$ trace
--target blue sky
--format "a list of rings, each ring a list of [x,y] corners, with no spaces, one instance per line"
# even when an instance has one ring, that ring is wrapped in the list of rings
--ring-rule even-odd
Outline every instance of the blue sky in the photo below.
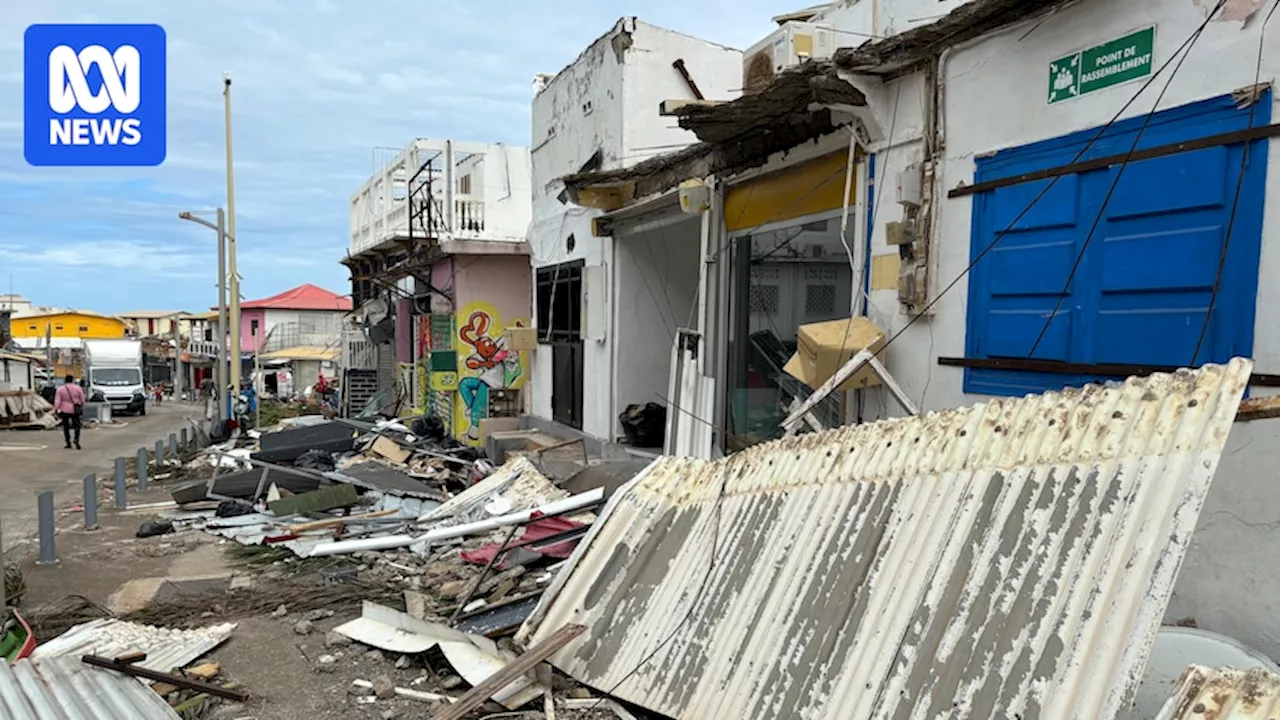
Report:
[[[528,145],[533,74],[559,71],[624,15],[742,49],[771,31],[771,16],[806,6],[806,0],[650,0],[646,2],[403,0],[231,0],[166,3],[153,0],[17,0],[7,2],[0,28],[0,293],[12,288],[38,304],[83,307],[111,313],[135,309],[201,309],[216,301],[216,256],[213,233],[177,219],[178,211],[213,208],[225,202],[221,72],[233,73],[237,227],[242,294],[249,299],[269,295],[309,281],[343,293],[350,291],[344,268],[337,262],[347,249],[349,196],[372,174],[375,148],[402,147],[415,136]],[[38,168],[27,165],[22,152],[22,38],[27,25],[40,22],[159,23],[168,36],[168,151],[166,163],[156,168]]]

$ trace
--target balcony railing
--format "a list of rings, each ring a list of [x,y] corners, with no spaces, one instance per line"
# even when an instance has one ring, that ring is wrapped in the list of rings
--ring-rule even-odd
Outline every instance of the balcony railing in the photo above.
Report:
[[[405,239],[524,241],[531,216],[530,154],[527,148],[451,141],[418,139],[391,158],[352,196],[350,210],[350,253],[355,254]]]

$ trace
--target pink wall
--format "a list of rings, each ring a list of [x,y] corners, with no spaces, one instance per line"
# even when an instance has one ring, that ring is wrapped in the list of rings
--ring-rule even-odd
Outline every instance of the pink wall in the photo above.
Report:
[[[255,338],[251,335],[252,321],[257,319],[259,328],[259,343],[267,332],[265,318],[266,309],[242,309],[240,316],[241,351],[251,352],[256,349]]]
[[[454,287],[455,308],[460,311],[469,304],[478,301],[492,305],[502,315],[504,322],[514,318],[530,319],[532,315],[532,275],[528,256],[462,256],[455,258]],[[433,269],[433,283],[436,276]]]

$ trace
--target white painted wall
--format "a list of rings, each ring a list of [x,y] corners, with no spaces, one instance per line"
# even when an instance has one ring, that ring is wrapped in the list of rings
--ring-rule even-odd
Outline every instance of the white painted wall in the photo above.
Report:
[[[701,222],[699,217],[685,216],[678,223],[644,232],[619,232],[616,243],[617,301],[615,324],[617,331],[613,414],[616,434],[622,433],[616,418],[629,404],[667,403],[672,351],[676,330],[696,324],[693,313],[697,305],[697,296]]]
[[[678,127],[673,119],[658,117],[658,106],[663,99],[694,97],[671,63],[681,57],[706,97],[731,99],[740,93],[742,53],[625,17],[545,86],[532,102],[532,141],[533,217],[529,231],[533,269],[580,259],[588,265],[604,265],[606,277],[613,277],[613,240],[593,237],[590,220],[600,212],[563,204],[557,198],[563,188],[555,180],[577,171],[600,149],[605,170],[627,166],[694,142],[696,137]],[[614,332],[609,331],[602,340],[585,340],[583,431],[596,437],[609,438],[617,425],[613,412]],[[545,345],[532,353],[531,368],[532,414],[544,418],[551,418],[551,348]],[[614,318],[613,288],[606,289],[611,297],[604,316]],[[566,241],[571,234],[575,240],[574,250],[569,250]]]
[[[964,271],[970,261],[971,198],[945,199],[946,190],[973,179],[975,156],[1105,124],[1143,84],[1139,80],[1051,106],[1046,101],[1049,61],[1148,24],[1156,24],[1155,68],[1159,68],[1204,20],[1204,10],[1193,0],[1087,0],[1059,11],[1022,40],[1032,24],[1013,27],[954,50],[943,57],[945,155],[940,161],[939,202],[936,218],[934,291],[943,288]],[[1195,618],[1201,627],[1230,635],[1280,659],[1280,619],[1269,599],[1280,593],[1280,586],[1266,570],[1280,551],[1280,498],[1272,469],[1280,462],[1280,419],[1236,424],[1181,573],[1168,616]],[[962,392],[962,369],[938,367],[936,356],[964,356],[967,284],[962,278],[937,306],[935,316],[919,321],[888,349],[888,367],[913,399],[927,410],[972,404],[985,398]],[[1261,22],[1257,17],[1244,28],[1240,22],[1211,22],[1167,92],[1160,108],[1170,108],[1220,95],[1253,83]],[[1257,373],[1280,373],[1280,337],[1271,331],[1280,324],[1280,202],[1268,202],[1265,211],[1254,349]],[[878,152],[877,179],[882,186],[898,169],[920,158],[924,86],[917,76],[890,85],[890,99],[901,90],[894,138]],[[886,15],[899,25],[913,13],[936,14],[947,10],[931,0],[880,1],[880,27],[887,27]],[[831,14],[839,29],[870,32],[869,0]],[[900,216],[890,188],[881,202],[873,236],[873,256],[891,251],[884,241],[884,224]],[[873,303],[889,321],[891,336],[908,321],[897,309],[895,290],[872,293]],[[1273,82],[1280,70],[1280,24],[1272,22],[1261,80]],[[1125,114],[1126,118],[1148,113],[1165,81],[1162,75]],[[1271,141],[1267,185],[1280,188],[1280,141]],[[871,415],[897,412],[879,390],[871,392]]]

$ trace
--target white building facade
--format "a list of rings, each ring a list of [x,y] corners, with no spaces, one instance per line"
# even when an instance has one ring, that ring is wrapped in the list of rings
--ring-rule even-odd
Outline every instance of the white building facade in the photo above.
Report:
[[[554,78],[539,77],[533,105],[533,221],[530,231],[539,345],[532,362],[532,415],[610,441],[620,433],[617,416],[628,405],[664,401],[653,390],[665,391],[671,344],[678,327],[689,324],[697,275],[698,219],[673,229],[659,246],[629,246],[595,233],[592,221],[602,213],[567,203],[558,179],[576,172],[624,168],[695,142],[694,136],[658,114],[659,104],[671,98],[696,98],[696,93],[673,64],[679,59],[701,94],[710,99],[733,99],[741,89],[741,52],[625,17]],[[630,388],[614,382],[646,375],[651,379]]]
[[[1127,2],[861,0],[840,3],[804,21],[831,28],[840,45],[822,82],[836,75],[864,96],[861,102],[811,101],[854,129],[828,133],[787,150],[771,147],[753,163],[714,162],[746,137],[715,136],[709,122],[700,126],[712,163],[673,157],[659,172],[575,178],[570,191],[580,201],[631,183],[639,200],[610,216],[639,212],[645,198],[660,195],[686,179],[709,179],[716,187],[704,227],[696,357],[685,364],[711,391],[692,381],[674,401],[700,410],[698,424],[714,429],[683,440],[681,452],[709,456],[734,451],[744,416],[734,405],[771,382],[743,352],[757,315],[771,315],[763,298],[776,281],[733,263],[733,248],[770,233],[799,238],[819,219],[840,223],[853,283],[836,307],[876,322],[890,340],[884,363],[922,412],[1247,355],[1256,361],[1251,395],[1273,395],[1280,375],[1280,341],[1267,331],[1279,322],[1280,203],[1272,202],[1280,178],[1271,158],[1277,150],[1274,83],[1280,64],[1280,18],[1265,23],[1272,4],[1254,0],[1131,0]],[[1278,588],[1258,573],[1280,549],[1273,529],[1280,520],[1280,499],[1269,471],[1279,460],[1272,420],[1237,423],[1187,555],[1169,611],[1170,619],[1193,617],[1201,627],[1232,635],[1274,657],[1280,656],[1280,624],[1266,599]],[[902,412],[881,387],[840,397],[845,422],[868,421]],[[835,183],[838,201],[802,208],[805,196]],[[753,220],[741,223],[734,198],[748,197]],[[815,169],[844,155],[846,176]],[[1221,581],[1230,579],[1248,590],[1223,594]],[[760,192],[769,177],[777,193]],[[787,388],[764,388],[785,399]]]

